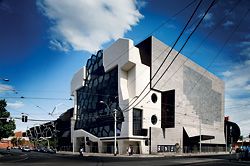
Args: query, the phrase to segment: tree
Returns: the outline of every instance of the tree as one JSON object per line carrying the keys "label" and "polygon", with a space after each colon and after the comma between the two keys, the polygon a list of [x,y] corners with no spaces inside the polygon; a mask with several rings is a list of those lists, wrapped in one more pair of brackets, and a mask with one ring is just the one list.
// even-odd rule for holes
{"label": "tree", "polygon": [[55,138],[53,138],[49,140],[50,144],[51,147],[56,148],[58,147],[58,140]]}
{"label": "tree", "polygon": [[3,138],[7,138],[15,133],[12,131],[14,131],[16,127],[15,122],[14,120],[8,120],[9,116],[10,118],[10,113],[4,108],[8,105],[7,104],[5,100],[0,100],[0,141]]}
{"label": "tree", "polygon": [[17,138],[15,137],[14,136],[11,140],[11,142],[13,146],[17,146]]}

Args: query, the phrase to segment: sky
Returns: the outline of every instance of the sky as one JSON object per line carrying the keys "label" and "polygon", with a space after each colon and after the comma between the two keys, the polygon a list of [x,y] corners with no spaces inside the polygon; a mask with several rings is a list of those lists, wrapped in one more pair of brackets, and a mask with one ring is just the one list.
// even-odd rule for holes
{"label": "sky", "polygon": [[[79,69],[85,65],[88,58],[100,49],[105,49],[119,38],[130,38],[137,44],[152,35],[168,45],[172,46],[197,5],[200,1],[182,0],[136,0],[132,1],[126,0],[76,0],[72,1],[66,0],[0,0],[0,79],[9,78],[8,82],[0,80],[0,99],[6,99],[8,105],[7,109],[13,117],[20,118],[22,114],[28,115],[30,119],[43,120],[53,120],[69,108],[73,107],[73,98],[70,93],[70,83],[73,76]],[[250,132],[250,79],[250,19],[249,12],[250,0],[219,0],[209,11],[181,53],[220,78],[225,82],[225,116],[229,116],[231,121],[235,122],[240,126],[242,135],[247,136]],[[198,22],[202,17],[212,0],[207,0],[202,2],[186,30],[175,48],[177,51],[181,47]],[[42,122],[30,121],[24,124],[16,118],[17,131],[24,130]]]}

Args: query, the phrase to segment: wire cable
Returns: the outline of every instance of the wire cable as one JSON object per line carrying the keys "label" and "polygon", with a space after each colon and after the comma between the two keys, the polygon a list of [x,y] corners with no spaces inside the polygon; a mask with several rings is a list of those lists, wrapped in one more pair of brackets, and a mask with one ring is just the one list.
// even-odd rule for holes
{"label": "wire cable", "polygon": [[202,79],[206,72],[207,74],[208,70],[207,70],[214,62],[219,56],[220,55],[222,51],[230,40],[235,32],[236,32],[239,27],[244,19],[245,19],[249,12],[249,8],[245,13],[243,17],[241,19],[237,25],[230,34],[229,36],[224,43],[218,52],[214,57],[210,63],[207,67],[204,68],[207,69],[203,71],[205,72],[203,72],[198,80],[198,82],[197,80],[193,87],[188,93],[191,93],[192,91]]}
{"label": "wire cable", "polygon": [[[185,25],[179,36],[177,38],[174,44],[170,50],[167,55],[164,59],[163,61],[155,73],[152,78],[151,77],[149,82],[141,92],[138,96],[138,98],[134,100],[131,104],[129,102],[127,107],[123,109],[125,111],[126,110],[138,100],[138,99],[145,91],[150,84],[151,82],[151,80],[153,80],[155,76],[156,76],[160,69],[163,65],[173,49],[176,45],[180,38],[182,36],[186,29],[188,25],[191,21],[193,17],[198,9],[202,2],[202,0],[200,0],[200,1],[193,12],[189,19]],[[160,53],[160,55],[164,53],[167,49],[166,49]]]}
{"label": "wire cable", "polygon": [[[197,24],[195,28],[191,33],[186,40],[184,44],[181,48],[180,51],[182,50],[190,38],[196,30],[200,24],[201,22],[204,18],[208,12],[211,8],[213,6],[214,6],[216,0],[214,0],[210,5],[206,11],[203,16],[200,20],[198,24]],[[177,54],[170,64],[161,76],[163,76],[167,70],[168,70],[170,66],[179,54],[179,51]],[[139,102],[137,102],[138,103],[133,106],[135,107],[149,94],[151,90],[149,90],[142,98]],[[123,110],[124,112],[128,111],[127,109],[133,104],[136,102],[136,101],[135,99],[135,102],[133,102],[130,106]],[[157,80],[159,81],[161,78],[161,77]],[[194,14],[193,12],[192,17]],[[143,93],[142,91],[141,95]],[[139,99],[139,98],[140,97],[136,98]],[[189,21],[190,23],[190,18]],[[153,86],[154,87],[156,84]]]}
{"label": "wire cable", "polygon": [[[172,15],[170,19],[167,20],[161,24],[152,31],[146,36],[151,36],[153,33],[157,31],[167,23],[175,17],[184,11],[188,8],[197,1],[195,0],[194,0],[188,4],[183,8],[177,12],[173,15]],[[125,54],[129,52],[129,50],[130,50],[135,47],[133,46],[125,50],[120,54],[122,55],[120,55],[111,62],[106,66],[108,67],[114,63],[112,62],[114,62],[118,60]],[[144,37],[143,40],[145,40]]]}

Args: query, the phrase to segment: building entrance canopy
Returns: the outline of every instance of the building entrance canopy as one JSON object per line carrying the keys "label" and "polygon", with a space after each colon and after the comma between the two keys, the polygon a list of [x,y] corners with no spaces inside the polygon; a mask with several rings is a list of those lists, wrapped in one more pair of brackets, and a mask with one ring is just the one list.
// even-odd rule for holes
{"label": "building entrance canopy", "polygon": [[[200,132],[198,128],[192,127],[184,127],[185,130],[190,140],[194,141],[195,142],[199,142],[200,138]],[[202,133],[201,134],[201,139],[202,141],[207,140],[214,139],[215,137],[216,136],[209,135]]]}

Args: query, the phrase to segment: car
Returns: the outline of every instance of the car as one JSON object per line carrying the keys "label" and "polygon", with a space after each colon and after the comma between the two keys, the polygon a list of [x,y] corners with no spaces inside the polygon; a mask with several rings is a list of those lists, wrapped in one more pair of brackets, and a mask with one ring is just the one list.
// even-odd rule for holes
{"label": "car", "polygon": [[56,152],[57,151],[51,148],[47,148],[47,153],[55,154]]}
{"label": "car", "polygon": [[13,146],[12,149],[19,149],[19,147],[17,146]]}
{"label": "car", "polygon": [[40,147],[36,147],[34,150],[34,151],[39,152],[43,151],[42,150],[42,148]]}
{"label": "car", "polygon": [[22,148],[22,151],[25,152],[30,152],[31,150],[29,146],[26,146]]}
{"label": "car", "polygon": [[41,147],[40,152],[47,153],[48,149],[45,147]]}

